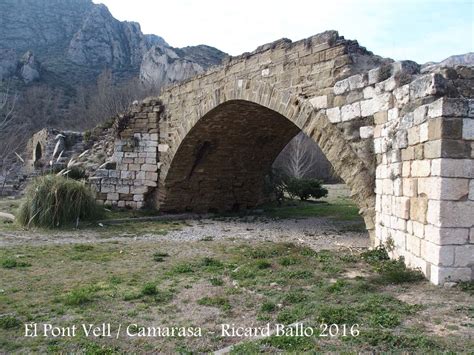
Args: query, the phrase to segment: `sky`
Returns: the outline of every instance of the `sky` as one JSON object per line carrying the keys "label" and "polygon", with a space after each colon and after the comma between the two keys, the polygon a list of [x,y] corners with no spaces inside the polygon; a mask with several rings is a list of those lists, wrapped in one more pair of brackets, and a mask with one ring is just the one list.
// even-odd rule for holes
{"label": "sky", "polygon": [[261,45],[284,37],[296,41],[330,29],[336,30],[347,39],[356,39],[360,44],[376,54],[398,60],[410,59],[422,63],[430,61],[440,61],[451,55],[474,52],[474,0],[278,0],[236,0],[232,1],[218,0],[92,0],[106,5],[114,17],[120,20],[139,22],[144,33],[150,33],[162,36],[172,47],[180,47],[202,44],[210,45],[232,55],[236,55],[252,51]]}

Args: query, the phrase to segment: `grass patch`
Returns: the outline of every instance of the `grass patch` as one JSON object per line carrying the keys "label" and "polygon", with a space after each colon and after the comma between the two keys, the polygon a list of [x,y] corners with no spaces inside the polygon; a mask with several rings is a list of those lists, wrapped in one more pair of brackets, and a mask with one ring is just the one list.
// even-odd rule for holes
{"label": "grass patch", "polygon": [[211,285],[214,286],[223,286],[224,284],[224,280],[223,282],[222,278],[214,277],[213,278],[209,278],[211,279],[209,280]]}
{"label": "grass patch", "polygon": [[215,307],[219,308],[224,311],[227,311],[231,309],[231,306],[228,299],[224,297],[217,296],[211,297],[206,296],[202,298],[197,301],[197,304],[207,306]]}
{"label": "grass patch", "polygon": [[268,301],[267,301],[263,303],[260,308],[260,311],[266,313],[270,313],[274,312],[277,308],[276,304],[272,302]]}
{"label": "grass patch", "polygon": [[372,265],[374,269],[379,275],[373,278],[373,282],[380,284],[397,284],[415,282],[424,280],[424,276],[421,270],[406,268],[403,256],[396,260],[391,260],[388,255],[388,253],[384,247],[380,246],[368,251],[361,254],[362,259],[365,260],[368,264]]}
{"label": "grass patch", "polygon": [[143,287],[141,293],[146,296],[150,296],[158,294],[158,291],[155,283],[146,283]]}
{"label": "grass patch", "polygon": [[64,300],[64,305],[74,306],[78,306],[86,304],[92,302],[94,298],[95,294],[97,290],[95,287],[90,286],[88,287],[77,288],[70,291],[65,295]]}
{"label": "grass patch", "polygon": [[13,316],[10,315],[6,316],[0,317],[0,328],[5,330],[17,328],[21,326],[22,324],[22,322],[17,318]]}
{"label": "grass patch", "polygon": [[73,246],[73,250],[77,252],[83,252],[92,251],[94,248],[94,246],[89,244],[77,244]]}
{"label": "grass patch", "polygon": [[10,269],[17,268],[27,267],[31,266],[31,264],[23,261],[19,261],[13,258],[6,258],[1,261],[1,266],[6,269]]}
{"label": "grass patch", "polygon": [[285,336],[276,336],[274,335],[260,341],[263,346],[269,346],[283,351],[300,352],[314,350],[315,345],[312,337],[307,337]]}
{"label": "grass patch", "polygon": [[153,255],[153,260],[156,262],[164,262],[165,260],[165,258],[169,257],[169,254],[164,252],[155,252]]}

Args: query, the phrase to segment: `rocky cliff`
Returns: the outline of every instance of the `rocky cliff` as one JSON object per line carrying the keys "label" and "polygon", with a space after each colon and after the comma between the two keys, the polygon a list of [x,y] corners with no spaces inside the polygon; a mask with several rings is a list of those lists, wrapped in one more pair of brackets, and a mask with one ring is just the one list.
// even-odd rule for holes
{"label": "rocky cliff", "polygon": [[160,36],[143,34],[138,23],[132,22],[122,22],[115,19],[104,4],[94,4],[91,0],[0,0],[0,80],[12,77],[17,77],[27,84],[37,80],[54,85],[63,85],[92,82],[105,67],[111,69],[117,76],[126,78],[136,76],[140,73],[143,79],[165,84],[186,78],[201,72],[210,66],[219,63],[226,54],[208,46],[189,47],[177,49],[171,47]]}

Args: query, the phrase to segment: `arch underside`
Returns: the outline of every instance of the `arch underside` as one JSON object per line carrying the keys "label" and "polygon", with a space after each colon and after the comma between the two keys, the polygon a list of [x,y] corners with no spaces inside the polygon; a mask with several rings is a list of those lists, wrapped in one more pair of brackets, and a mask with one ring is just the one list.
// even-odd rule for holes
{"label": "arch underside", "polygon": [[168,173],[159,189],[159,208],[164,211],[194,211],[198,212],[235,210],[255,207],[265,201],[263,181],[265,174],[268,173],[274,160],[287,143],[300,131],[298,127],[279,113],[257,104],[242,100],[232,100],[217,106],[201,118],[185,137],[174,156]]}

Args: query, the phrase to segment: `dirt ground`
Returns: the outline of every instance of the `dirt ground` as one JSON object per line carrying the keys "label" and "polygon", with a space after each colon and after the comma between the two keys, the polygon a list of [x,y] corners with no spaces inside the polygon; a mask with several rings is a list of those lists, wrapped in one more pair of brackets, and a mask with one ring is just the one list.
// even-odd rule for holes
{"label": "dirt ground", "polygon": [[[367,233],[360,229],[360,219],[344,207],[339,214],[332,212],[322,216],[308,216],[309,212],[320,212],[345,200],[345,191],[334,195],[327,205],[297,205],[278,211],[278,219],[272,213],[243,216],[230,216],[197,220],[134,222],[118,225],[91,226],[80,230],[28,231],[6,224],[0,232],[0,353],[29,352],[82,352],[94,354],[122,352],[208,352],[223,349],[236,353],[288,351],[301,352],[417,351],[422,353],[444,351],[468,352],[473,349],[474,310],[471,290],[458,286],[451,288],[436,287],[418,278],[411,282],[388,282],[375,266],[362,257],[369,244]],[[75,325],[110,323],[114,336],[86,337],[83,333],[73,337],[25,337],[25,323],[50,324],[63,327]],[[292,324],[297,321],[318,331],[311,337],[285,336],[221,336],[222,323],[249,328]],[[115,338],[119,327],[132,325],[139,327],[194,327],[202,330],[203,336],[128,336],[124,330]],[[360,336],[324,336],[321,324],[334,324],[360,327]]]}

